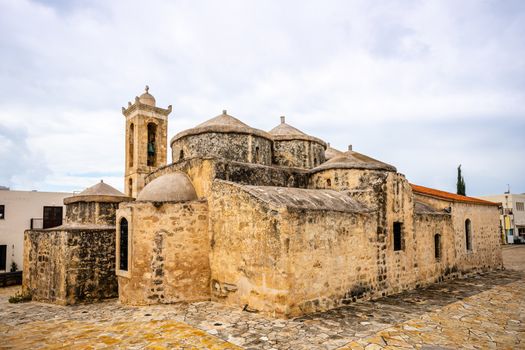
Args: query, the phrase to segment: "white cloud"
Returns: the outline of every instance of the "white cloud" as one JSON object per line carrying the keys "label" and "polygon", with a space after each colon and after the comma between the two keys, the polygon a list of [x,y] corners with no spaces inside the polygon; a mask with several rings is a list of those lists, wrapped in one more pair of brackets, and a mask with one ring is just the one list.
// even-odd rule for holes
{"label": "white cloud", "polygon": [[[525,61],[519,59],[525,55],[525,5],[519,1],[397,1],[381,2],[357,1],[264,1],[175,1],[123,1],[54,1],[0,0],[0,124],[9,130],[26,130],[27,136],[13,140],[26,154],[35,154],[45,171],[22,178],[27,166],[24,162],[8,171],[2,166],[0,178],[13,187],[40,186],[44,189],[52,188],[77,189],[102,176],[116,180],[123,171],[123,119],[119,110],[148,83],[160,106],[174,105],[168,137],[218,114],[224,108],[254,127],[269,129],[278,123],[278,116],[284,114],[297,127],[342,147],[349,143],[378,157],[386,157],[423,184],[445,184],[434,179],[445,178],[455,163],[472,160],[471,170],[484,171],[488,180],[479,182],[475,190],[481,194],[509,181],[525,192],[522,176],[502,174],[497,168],[502,164],[515,163],[513,158],[525,151],[524,141],[519,141],[511,151],[502,143],[491,143],[492,138],[515,137],[515,130],[523,126],[524,109]],[[468,125],[481,120],[489,127],[504,121],[510,130],[496,128],[493,135],[484,133],[480,142],[491,145],[490,153],[498,159],[481,157],[478,149],[469,146],[482,136],[470,134]],[[465,132],[448,137],[439,126],[449,127],[455,124]],[[430,162],[426,155],[438,146],[443,159]],[[524,165],[513,165],[513,174],[524,173]],[[425,152],[411,151],[414,138]],[[4,152],[0,161],[4,163],[9,155]]]}

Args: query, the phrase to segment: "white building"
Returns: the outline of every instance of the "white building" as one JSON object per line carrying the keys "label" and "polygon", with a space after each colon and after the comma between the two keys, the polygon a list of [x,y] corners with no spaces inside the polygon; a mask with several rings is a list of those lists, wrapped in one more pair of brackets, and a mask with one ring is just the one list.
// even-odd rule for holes
{"label": "white building", "polygon": [[20,271],[22,269],[23,257],[23,247],[24,231],[31,228],[46,228],[61,225],[65,211],[63,203],[64,198],[72,195],[72,193],[48,192],[26,191],[13,191],[1,186],[0,193],[0,272],[11,270],[11,265],[14,261]]}
{"label": "white building", "polygon": [[491,201],[501,203],[502,207],[500,219],[502,231],[505,235],[507,243],[525,243],[525,194],[515,194],[506,193],[502,194],[482,196],[478,197],[484,199]]}

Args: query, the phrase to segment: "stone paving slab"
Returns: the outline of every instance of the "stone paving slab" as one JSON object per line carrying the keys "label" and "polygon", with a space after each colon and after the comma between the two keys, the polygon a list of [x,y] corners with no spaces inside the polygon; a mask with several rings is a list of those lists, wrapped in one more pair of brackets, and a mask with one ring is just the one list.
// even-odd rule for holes
{"label": "stone paving slab", "polygon": [[[115,299],[97,304],[70,306],[59,306],[40,303],[8,304],[7,297],[15,292],[15,287],[0,291],[0,334],[3,340],[0,348],[99,348],[110,347],[135,348],[160,347],[187,349],[235,349],[239,347],[247,349],[335,349],[354,341],[374,335],[380,331],[439,310],[443,307],[488,290],[502,288],[521,280],[523,276],[520,272],[508,271],[497,271],[491,273],[432,285],[426,288],[407,292],[373,301],[359,302],[337,309],[290,320],[274,319],[212,302],[134,307],[120,305]],[[514,288],[520,294],[522,289]]]}
{"label": "stone paving slab", "polygon": [[525,349],[525,281],[522,280],[495,288],[446,306],[424,315],[419,318],[413,319],[382,330],[371,336],[354,341],[341,348],[341,350],[386,349],[402,348],[417,349]]}
{"label": "stone paving slab", "polygon": [[0,349],[88,349],[111,348],[136,349],[368,349],[419,348],[423,349],[488,348],[516,349],[525,348],[525,274],[525,246],[504,248],[505,265],[521,271],[503,270],[441,283],[373,301],[357,302],[345,307],[290,320],[280,320],[211,302],[133,307],[121,305],[115,300],[90,305],[60,306],[34,302],[10,305],[6,300],[17,291],[18,287],[0,288]]}

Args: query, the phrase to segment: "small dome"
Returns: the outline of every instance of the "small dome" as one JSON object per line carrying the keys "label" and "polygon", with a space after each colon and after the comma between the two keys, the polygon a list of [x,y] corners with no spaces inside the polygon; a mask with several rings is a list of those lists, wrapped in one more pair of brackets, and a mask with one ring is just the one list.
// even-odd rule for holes
{"label": "small dome", "polygon": [[105,183],[101,180],[100,182],[94,185],[75,195],[64,199],[64,203],[67,204],[81,201],[90,202],[120,202],[125,201],[130,199],[127,196],[113,187]]}
{"label": "small dome", "polygon": [[149,93],[149,86],[146,85],[145,90],[145,91],[141,96],[140,94],[139,101],[142,103],[150,106],[154,106],[156,105],[156,101],[154,97],[150,94]]}
{"label": "small dome", "polygon": [[228,115],[226,110],[223,110],[223,113],[196,126],[196,127],[180,132],[172,138],[171,143],[181,138],[192,135],[196,135],[206,133],[235,133],[256,135],[267,139],[271,139],[270,135],[264,131],[253,128],[234,117],[230,115]]}
{"label": "small dome", "polygon": [[317,167],[311,170],[314,172],[330,169],[360,169],[381,170],[395,172],[398,170],[393,166],[362,154],[354,151],[349,150],[334,157]]}
{"label": "small dome", "polygon": [[137,200],[140,201],[150,201],[161,202],[168,201],[177,202],[188,201],[197,199],[197,195],[193,186],[190,180],[186,174],[178,172],[175,172],[158,177],[145,186],[138,195]]}
{"label": "small dome", "polygon": [[285,117],[281,115],[281,123],[270,131],[269,130],[269,134],[272,135],[273,139],[278,141],[299,140],[311,141],[316,142],[326,147],[326,143],[320,139],[306,134],[298,129],[290,125],[285,122]]}
{"label": "small dome", "polygon": [[325,158],[327,161],[338,156],[340,156],[344,154],[344,152],[338,150],[330,146],[329,142],[326,150],[325,151]]}
{"label": "small dome", "polygon": [[125,196],[125,194],[124,194],[113,187],[105,183],[104,183],[102,179],[100,182],[95,185],[92,186],[79,193],[78,196],[97,195],[119,196]]}

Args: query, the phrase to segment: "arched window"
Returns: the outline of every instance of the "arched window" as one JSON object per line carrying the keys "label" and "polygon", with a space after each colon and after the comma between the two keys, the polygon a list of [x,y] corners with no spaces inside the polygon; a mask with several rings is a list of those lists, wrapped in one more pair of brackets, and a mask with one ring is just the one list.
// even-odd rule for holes
{"label": "arched window", "polygon": [[331,187],[331,179],[327,179],[326,181],[327,187]]}
{"label": "arched window", "polygon": [[128,196],[131,197],[132,197],[133,191],[133,182],[131,178],[129,178],[128,183]]}
{"label": "arched window", "polygon": [[120,252],[119,257],[119,269],[124,271],[128,271],[128,222],[126,218],[121,218],[119,225],[120,232],[119,243],[119,248]]}
{"label": "arched window", "polygon": [[156,132],[157,126],[153,123],[149,123],[147,126],[148,137],[147,138],[148,141],[147,146],[147,165],[150,166],[156,166]]}
{"label": "arched window", "polygon": [[134,158],[134,125],[132,122],[130,125],[128,138],[129,156],[129,167],[131,167],[133,166]]}
{"label": "arched window", "polygon": [[472,234],[471,221],[470,219],[466,219],[465,224],[465,233],[466,245],[466,249],[467,251],[471,251],[472,249]]}
{"label": "arched window", "polygon": [[314,157],[314,164],[313,165],[314,167],[317,166],[317,159],[318,158]]}
{"label": "arched window", "polygon": [[436,260],[440,260],[441,258],[441,235],[438,233],[434,235],[434,240],[435,258]]}
{"label": "arched window", "polygon": [[180,160],[184,159],[184,151],[181,149],[179,153],[179,160]]}

